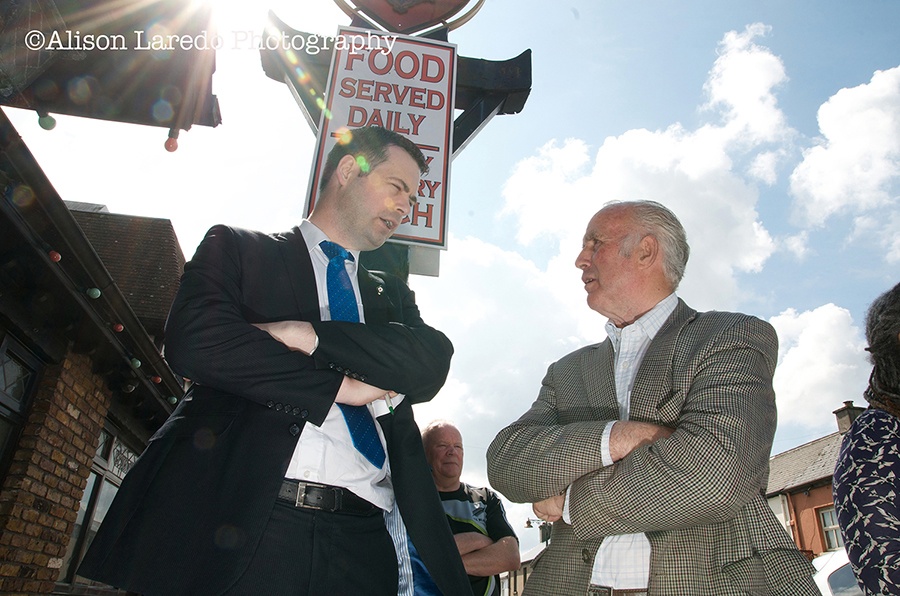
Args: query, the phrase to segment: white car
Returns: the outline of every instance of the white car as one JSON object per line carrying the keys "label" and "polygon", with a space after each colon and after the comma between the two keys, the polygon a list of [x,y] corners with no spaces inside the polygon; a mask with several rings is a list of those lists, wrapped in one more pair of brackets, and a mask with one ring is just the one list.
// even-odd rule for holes
{"label": "white car", "polygon": [[858,585],[846,552],[842,547],[838,550],[826,552],[815,558],[812,562],[816,570],[814,577],[815,582],[824,596],[864,596]]}

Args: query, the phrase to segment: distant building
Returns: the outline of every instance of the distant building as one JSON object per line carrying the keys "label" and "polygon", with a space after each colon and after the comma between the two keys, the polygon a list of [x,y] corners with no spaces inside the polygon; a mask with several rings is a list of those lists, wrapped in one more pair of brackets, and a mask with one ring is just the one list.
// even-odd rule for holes
{"label": "distant building", "polygon": [[500,578],[501,596],[520,596],[523,591],[525,583],[533,571],[535,559],[542,553],[547,546],[546,543],[542,543],[520,554],[521,561],[520,568],[517,570],[501,573]]}
{"label": "distant building", "polygon": [[835,513],[832,492],[832,478],[840,447],[843,434],[847,432],[852,422],[864,409],[853,405],[852,401],[848,401],[835,413],[839,431],[771,457],[767,493],[768,503],[792,538],[799,549],[811,558],[826,551],[840,549],[843,545]]}
{"label": "distant building", "polygon": [[169,220],[111,214],[99,208],[74,205],[70,212],[4,114],[0,111],[0,444],[0,594],[102,594],[118,592],[102,586],[93,586],[74,575],[77,565],[124,476],[146,444],[184,394],[184,380],[173,374],[160,354],[166,313],[179,283],[184,259]]}

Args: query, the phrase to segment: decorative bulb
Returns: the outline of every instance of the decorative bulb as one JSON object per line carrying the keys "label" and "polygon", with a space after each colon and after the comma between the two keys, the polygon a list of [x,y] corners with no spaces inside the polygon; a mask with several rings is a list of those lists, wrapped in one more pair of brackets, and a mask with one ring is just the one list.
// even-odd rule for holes
{"label": "decorative bulb", "polygon": [[168,399],[169,403],[173,405],[177,404],[178,400],[177,397],[173,396],[170,396]]}
{"label": "decorative bulb", "polygon": [[137,358],[132,358],[130,362],[132,367],[135,368],[140,368],[142,364],[140,360]]}
{"label": "decorative bulb", "polygon": [[50,250],[48,253],[50,260],[57,263],[61,261],[61,254],[54,250]]}
{"label": "decorative bulb", "polygon": [[100,297],[101,295],[101,290],[97,288],[93,287],[92,288],[88,288],[85,293],[88,297],[92,299],[96,299]]}
{"label": "decorative bulb", "polygon": [[56,122],[55,118],[49,115],[43,115],[38,118],[39,125],[42,129],[47,130],[52,130],[56,127]]}
{"label": "decorative bulb", "polygon": [[151,381],[155,384],[160,384],[162,379],[161,378],[159,375],[155,375],[151,377]]}
{"label": "decorative bulb", "polygon": [[164,144],[165,149],[169,152],[175,152],[178,148],[178,144],[177,139],[173,138],[168,138]]}
{"label": "decorative bulb", "polygon": [[120,323],[115,323],[112,327],[115,332],[119,333],[123,331],[125,326]]}

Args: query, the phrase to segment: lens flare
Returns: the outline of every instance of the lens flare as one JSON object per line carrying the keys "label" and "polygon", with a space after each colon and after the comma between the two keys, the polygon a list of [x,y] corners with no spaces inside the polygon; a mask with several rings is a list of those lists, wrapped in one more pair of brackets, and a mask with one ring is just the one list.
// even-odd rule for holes
{"label": "lens flare", "polygon": [[25,185],[18,185],[13,189],[11,199],[16,206],[23,208],[31,206],[35,199],[35,194],[29,186]]}
{"label": "lens flare", "polygon": [[67,87],[67,92],[70,100],[74,103],[80,105],[85,105],[90,101],[93,95],[92,86],[87,77],[75,77],[68,82]]}
{"label": "lens flare", "polygon": [[161,99],[154,103],[152,110],[152,115],[155,120],[160,123],[166,123],[172,120],[175,113],[171,103],[163,99]]}

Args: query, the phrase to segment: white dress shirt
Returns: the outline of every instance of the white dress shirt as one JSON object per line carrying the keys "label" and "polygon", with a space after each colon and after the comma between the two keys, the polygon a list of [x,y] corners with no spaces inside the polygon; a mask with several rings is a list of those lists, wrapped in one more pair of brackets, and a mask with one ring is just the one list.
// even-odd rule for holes
{"label": "white dress shirt", "polygon": [[[314,482],[347,488],[359,496],[387,511],[392,511],[394,504],[394,496],[391,483],[389,463],[387,459],[381,469],[375,468],[354,446],[344,416],[337,405],[333,404],[321,426],[309,423],[305,424],[287,470],[286,477],[308,482]],[[327,236],[311,222],[304,220],[299,227],[309,251],[315,275],[322,320],[331,320],[326,283],[328,259],[319,245]],[[345,262],[354,291],[359,309],[360,324],[365,322],[357,278],[359,251],[350,251],[355,260]],[[382,399],[368,404],[369,412],[376,417],[388,413],[388,408]],[[375,426],[382,443],[387,450],[380,425],[376,421]],[[395,406],[402,400],[402,395],[392,399]]]}
{"label": "white dress shirt", "polygon": [[[629,420],[631,392],[637,372],[649,345],[677,305],[677,296],[673,293],[662,300],[653,308],[633,323],[620,329],[608,320],[606,330],[615,352],[614,373],[617,400],[619,407],[619,420]],[[592,584],[619,589],[646,589],[648,585],[651,547],[644,533],[607,536],[602,542],[595,557],[591,580]],[[609,438],[615,421],[609,421],[604,430],[601,446],[603,462],[606,466],[614,464],[609,449]],[[564,519],[569,524],[569,491],[566,492]]]}

